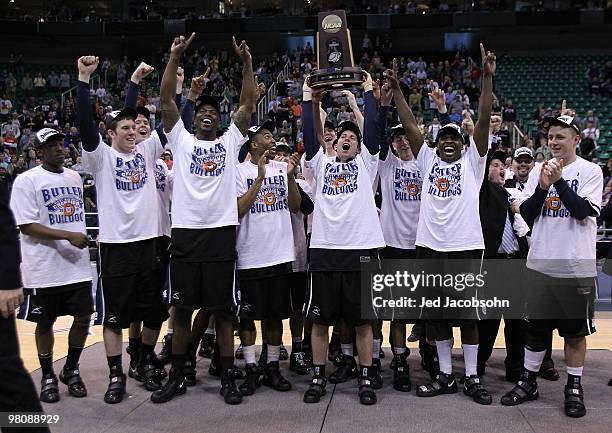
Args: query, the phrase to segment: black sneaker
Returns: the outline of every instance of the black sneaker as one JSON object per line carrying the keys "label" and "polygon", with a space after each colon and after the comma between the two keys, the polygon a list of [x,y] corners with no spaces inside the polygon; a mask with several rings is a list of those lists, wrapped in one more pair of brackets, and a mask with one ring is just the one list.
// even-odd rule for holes
{"label": "black sneaker", "polygon": [[215,340],[215,334],[207,334],[205,333],[202,338],[200,348],[198,353],[200,357],[206,358],[210,358],[213,356]]}
{"label": "black sneaker", "polygon": [[372,365],[369,373],[372,384],[371,385],[373,389],[377,390],[383,388],[383,380],[381,370],[382,369],[380,359],[372,358]]}
{"label": "black sneaker", "polygon": [[539,370],[538,375],[544,379],[550,381],[557,381],[561,378],[558,372],[554,367],[555,366],[546,366],[548,367],[543,367]]}
{"label": "black sneaker", "polygon": [[480,378],[476,375],[472,375],[465,378],[464,385],[463,393],[468,396],[472,397],[475,402],[484,405],[490,405],[492,402],[492,397],[488,390],[481,384]]}
{"label": "black sneaker", "polygon": [[290,364],[289,369],[299,375],[306,375],[310,373],[310,367],[306,361],[306,354],[303,352],[292,352],[290,356]]}
{"label": "black sneaker", "polygon": [[129,365],[128,372],[128,376],[139,382],[143,382],[143,379],[138,372],[138,361],[135,359],[131,359]]}
{"label": "black sneaker", "polygon": [[106,392],[104,396],[104,401],[108,404],[115,404],[121,402],[126,392],[126,377],[124,373],[120,375],[109,375],[109,385]]}
{"label": "black sneaker", "polygon": [[584,404],[584,396],[583,389],[581,385],[566,385],[564,392],[565,397],[564,406],[565,414],[570,417],[574,418],[578,418],[582,417],[586,415],[586,408]]}
{"label": "black sneaker", "polygon": [[159,362],[163,365],[169,364],[171,360],[172,348],[172,334],[168,334],[163,337],[162,347],[161,351],[157,354],[157,358]]}
{"label": "black sneaker", "polygon": [[412,326],[411,332],[407,339],[408,342],[414,342],[419,341],[421,335],[422,329],[422,325],[421,323],[417,323]]}
{"label": "black sneaker", "polygon": [[221,382],[221,386],[220,393],[224,398],[225,403],[232,405],[240,404],[243,398],[241,393],[236,386],[235,381],[233,375],[233,368],[227,370],[222,373]]}
{"label": "black sneaker", "polygon": [[376,394],[374,390],[371,372],[371,368],[364,367],[361,372],[361,376],[358,383],[359,390],[358,393],[361,404],[366,405],[373,405],[377,403],[377,398]]}
{"label": "black sneaker", "polygon": [[176,396],[185,394],[187,390],[187,386],[184,375],[172,369],[169,374],[169,378],[162,388],[152,393],[150,398],[153,403],[161,403],[168,402]]}
{"label": "black sneaker", "polygon": [[451,394],[457,392],[457,383],[453,374],[446,374],[442,372],[439,372],[433,381],[425,385],[419,386],[416,393],[418,397],[431,397],[443,394]]}
{"label": "black sneaker", "polygon": [[329,380],[332,384],[343,383],[351,379],[357,378],[359,374],[358,368],[355,360],[352,356],[346,355],[342,355],[342,364],[338,367],[336,371],[330,375]]}
{"label": "black sneaker", "polygon": [[262,382],[263,385],[270,387],[278,391],[285,392],[291,390],[291,383],[286,379],[281,374],[278,361],[276,362],[271,362],[266,365]]}
{"label": "black sneaker", "polygon": [[539,395],[537,383],[535,380],[531,381],[527,378],[526,374],[522,374],[519,380],[512,390],[501,397],[501,404],[507,406],[514,406],[522,404],[526,401],[530,401],[538,399]]}
{"label": "black sneaker", "polygon": [[59,380],[63,383],[68,387],[69,394],[75,397],[80,398],[87,396],[87,390],[85,385],[80,375],[80,371],[77,364],[74,368],[66,368],[65,365],[59,375]]}
{"label": "black sneaker", "polygon": [[284,345],[281,344],[280,346],[279,359],[280,361],[284,361],[289,359],[289,355],[288,352],[284,346]]}
{"label": "black sneaker", "polygon": [[394,373],[393,386],[395,390],[403,392],[411,392],[411,384],[409,367],[407,362],[408,352],[405,352],[401,354],[396,354],[394,357],[395,364]]}
{"label": "black sneaker", "polygon": [[312,380],[308,389],[305,393],[303,399],[304,403],[318,403],[322,396],[326,395],[326,387],[327,379],[323,376],[313,376]]}
{"label": "black sneaker", "polygon": [[256,390],[261,384],[260,379],[261,373],[259,368],[257,364],[247,364],[245,367],[246,376],[245,380],[238,388],[240,392],[243,396],[248,396],[254,394]]}
{"label": "black sneaker", "polygon": [[193,356],[188,356],[185,362],[184,367],[185,385],[189,387],[196,385],[196,363],[195,354],[191,355]]}
{"label": "black sneaker", "polygon": [[144,360],[144,362],[138,364],[136,371],[140,380],[148,391],[156,391],[162,388],[162,384],[157,372],[158,369],[157,366]]}
{"label": "black sneaker", "polygon": [[41,384],[40,401],[47,403],[54,403],[60,400],[59,388],[58,383],[58,377],[54,374],[44,375],[41,379]]}

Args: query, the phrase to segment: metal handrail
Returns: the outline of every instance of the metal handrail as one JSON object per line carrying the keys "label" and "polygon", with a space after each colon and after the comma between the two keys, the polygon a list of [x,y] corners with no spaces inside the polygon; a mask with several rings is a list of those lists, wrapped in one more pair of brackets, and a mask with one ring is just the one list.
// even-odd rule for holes
{"label": "metal handrail", "polygon": [[257,119],[258,123],[262,123],[264,119],[267,115],[267,109],[269,102],[277,97],[277,83],[285,81],[288,79],[291,62],[288,60],[284,66],[282,70],[277,76],[275,81],[270,87],[267,91],[263,98],[258,102],[257,107]]}

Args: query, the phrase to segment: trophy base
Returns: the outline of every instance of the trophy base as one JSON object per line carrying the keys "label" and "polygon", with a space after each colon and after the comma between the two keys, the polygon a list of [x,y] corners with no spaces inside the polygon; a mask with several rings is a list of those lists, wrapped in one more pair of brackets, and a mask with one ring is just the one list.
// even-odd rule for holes
{"label": "trophy base", "polygon": [[329,89],[331,90],[346,89],[361,85],[364,81],[363,76],[363,71],[357,67],[345,67],[341,69],[325,70],[316,70],[309,76],[309,84],[312,89]]}

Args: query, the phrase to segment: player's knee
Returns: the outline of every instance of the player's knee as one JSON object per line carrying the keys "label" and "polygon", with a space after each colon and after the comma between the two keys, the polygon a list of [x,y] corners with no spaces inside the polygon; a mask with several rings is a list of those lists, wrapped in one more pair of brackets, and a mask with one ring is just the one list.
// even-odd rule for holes
{"label": "player's knee", "polygon": [[44,334],[51,333],[55,320],[51,320],[53,321],[37,322],[35,333],[39,335]]}
{"label": "player's knee", "polygon": [[91,320],[91,315],[84,315],[86,316],[82,316],[74,317],[73,322],[73,326],[86,327],[88,328],[90,324]]}

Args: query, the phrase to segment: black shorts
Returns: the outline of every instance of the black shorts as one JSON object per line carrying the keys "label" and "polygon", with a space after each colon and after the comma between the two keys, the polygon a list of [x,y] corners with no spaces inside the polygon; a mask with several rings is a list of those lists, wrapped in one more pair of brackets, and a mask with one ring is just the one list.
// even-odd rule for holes
{"label": "black shorts", "polygon": [[[432,299],[441,298],[440,307],[434,306],[421,308],[421,314],[419,318],[432,322],[435,328],[443,329],[447,326],[458,326],[467,325],[484,318],[484,313],[480,308],[474,307],[455,308],[451,310],[443,307],[446,297],[450,295],[456,299],[465,299],[478,298],[478,289],[474,286],[455,290],[453,287],[428,287],[429,292],[428,296]],[[423,265],[424,269],[415,269],[415,272],[424,272],[430,274],[455,275],[465,273],[479,273],[482,266],[483,254],[482,250],[472,250],[445,252],[417,246],[416,251],[416,258],[419,264]]]}
{"label": "black shorts", "polygon": [[359,326],[365,324],[369,321],[362,318],[361,307],[361,271],[339,271],[335,272],[319,271],[309,271],[308,299],[305,305],[304,315],[315,323],[329,326],[333,325],[341,319],[351,326]]}
{"label": "black shorts", "polygon": [[100,244],[100,264],[101,272],[99,284],[99,288],[102,292],[104,301],[103,324],[111,328],[122,329],[128,328],[131,322],[143,321],[147,327],[156,330],[167,317],[167,312],[162,301],[162,292],[163,288],[156,277],[160,275],[156,271],[160,266],[157,255],[158,240],[154,238],[146,240],[119,244]]}
{"label": "black shorts", "polygon": [[59,316],[68,316],[79,317],[91,315],[94,311],[92,292],[92,281],[86,281],[67,285],[37,289],[25,289],[24,293],[26,297],[26,312],[25,319],[32,322],[52,324]]}
{"label": "black shorts", "polygon": [[282,320],[291,317],[293,312],[291,304],[290,275],[290,262],[265,268],[242,270],[238,272],[240,284],[240,300],[239,315],[242,319],[253,320]]}
{"label": "black shorts", "polygon": [[382,260],[389,259],[404,259],[402,260],[411,259],[416,259],[416,249],[404,249],[388,246],[380,251],[380,257]]}
{"label": "black shorts", "polygon": [[525,294],[526,299],[524,316],[526,328],[526,332],[546,332],[557,328],[560,337],[582,337],[592,334],[596,331],[593,320],[594,314],[594,304],[597,288],[595,278],[555,278],[527,268],[526,273],[526,280],[528,289]]}
{"label": "black shorts", "polygon": [[294,312],[303,311],[304,305],[305,304],[308,281],[307,272],[294,272],[289,275],[289,279],[291,302],[292,309]]}

